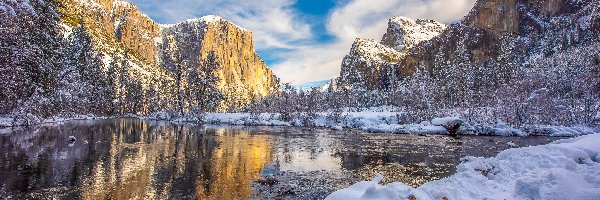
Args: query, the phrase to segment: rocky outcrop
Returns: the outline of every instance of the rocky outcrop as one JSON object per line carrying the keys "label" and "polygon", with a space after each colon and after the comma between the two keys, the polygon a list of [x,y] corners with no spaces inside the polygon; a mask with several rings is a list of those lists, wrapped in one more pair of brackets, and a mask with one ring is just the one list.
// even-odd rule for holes
{"label": "rocky outcrop", "polygon": [[345,56],[342,62],[342,67],[340,76],[337,82],[338,88],[355,89],[361,89],[372,90],[383,89],[390,85],[391,80],[389,77],[393,71],[392,66],[401,59],[404,54],[392,48],[372,40],[360,39],[356,39],[353,45],[349,55]]}
{"label": "rocky outcrop", "polygon": [[[221,79],[220,86],[223,90],[232,89],[231,87],[244,87],[247,89],[263,96],[277,88],[278,81],[272,72],[254,50],[252,33],[235,25],[228,21],[216,16],[209,16],[198,19],[190,20],[177,24],[163,27],[162,35],[161,52],[167,54],[174,58],[178,57],[189,60],[193,62],[199,62],[208,58],[209,53],[214,52],[216,57],[216,62],[222,66],[218,73]],[[163,60],[161,65],[169,65],[171,61]]]}
{"label": "rocky outcrop", "polygon": [[389,89],[396,80],[397,63],[401,61],[409,50],[414,46],[424,41],[427,41],[443,32],[446,26],[440,23],[430,20],[419,19],[415,21],[404,17],[395,17],[389,20],[387,31],[380,42],[364,39],[356,39],[350,51],[349,55],[345,56],[342,62],[340,77],[336,80],[337,88],[375,90],[382,90]]}
{"label": "rocky outcrop", "polygon": [[[197,68],[199,63],[217,63],[219,67],[217,72],[219,79],[217,87],[223,95],[223,99],[217,110],[222,111],[234,111],[243,107],[257,97],[264,96],[278,90],[279,80],[267,66],[254,49],[253,33],[217,16],[206,16],[198,19],[193,19],[173,25],[162,25],[160,39],[157,44],[159,48],[158,54],[161,59],[159,65],[174,74],[179,70]],[[181,64],[181,67],[176,69],[170,66]]]}
{"label": "rocky outcrop", "polygon": [[[458,23],[452,24],[436,37],[429,37],[411,42],[414,37],[407,34],[417,32],[410,28],[421,27],[417,30],[433,30],[437,34],[443,25],[428,23],[424,25],[418,21],[413,23],[405,18],[397,17],[390,20],[388,31],[382,39],[382,43],[403,53],[399,60],[388,64],[393,75],[385,75],[397,79],[389,82],[401,87],[402,81],[416,74],[429,76],[441,90],[442,96],[457,104],[468,101],[477,101],[460,91],[475,91],[475,93],[483,94],[521,76],[531,63],[540,57],[545,57],[569,48],[598,43],[600,36],[600,12],[600,2],[589,0],[549,0],[545,1],[523,0],[479,0],[467,16]],[[344,80],[351,80],[354,87],[376,88],[370,80],[365,80],[382,74],[356,73],[355,79],[347,77],[354,68],[371,67],[359,62],[343,62],[340,83],[348,85]],[[482,94],[480,98],[492,98]]]}
{"label": "rocky outcrop", "polygon": [[440,23],[432,20],[418,19],[415,21],[411,19],[404,17],[398,16],[390,19],[388,23],[388,28],[381,41],[382,44],[395,49],[398,51],[406,52],[414,46],[418,44],[423,41],[427,41],[443,32],[446,28],[446,25]]}
{"label": "rocky outcrop", "polygon": [[156,63],[157,53],[156,39],[160,36],[160,26],[140,11],[132,4],[118,0],[62,0],[63,10],[63,21],[70,26],[77,26],[81,23],[85,24],[88,30],[94,37],[98,47],[105,52],[122,50],[130,53],[139,60],[151,65]]}

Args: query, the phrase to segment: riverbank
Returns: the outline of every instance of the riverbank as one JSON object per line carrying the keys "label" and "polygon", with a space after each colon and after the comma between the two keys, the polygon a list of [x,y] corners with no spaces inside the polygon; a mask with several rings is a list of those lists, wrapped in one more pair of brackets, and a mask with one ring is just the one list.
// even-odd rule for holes
{"label": "riverbank", "polygon": [[216,113],[208,114],[205,118],[205,122],[213,124],[227,124],[240,125],[263,126],[311,126],[329,128],[339,130],[346,130],[358,129],[366,132],[377,133],[416,134],[434,134],[481,135],[504,136],[521,136],[540,135],[562,137],[568,137],[584,135],[600,132],[600,128],[581,125],[575,126],[530,125],[525,128],[515,128],[501,122],[494,124],[480,124],[471,122],[455,117],[448,117],[436,118],[416,124],[399,124],[399,118],[401,113],[384,111],[378,112],[367,111],[365,112],[344,112],[339,115],[343,116],[337,122],[331,118],[331,113],[317,113],[308,121],[302,118],[296,118],[288,122],[280,120],[280,114],[275,114],[265,113],[257,115],[253,115],[248,113]]}
{"label": "riverbank", "polygon": [[[523,137],[540,135],[562,137],[569,137],[585,135],[600,132],[600,127],[592,127],[583,125],[567,126],[531,125],[520,127],[513,127],[498,121],[494,124],[486,124],[476,123],[456,117],[448,117],[436,118],[418,123],[402,123],[401,119],[404,113],[387,111],[386,109],[371,109],[361,112],[342,112],[337,114],[322,112],[309,115],[302,113],[286,121],[282,120],[281,113],[263,113],[259,114],[243,113],[208,113],[202,118],[193,116],[181,117],[174,117],[164,113],[159,113],[146,116],[129,115],[124,117],[129,117],[154,120],[163,120],[178,123],[193,123],[260,126],[283,126],[316,127],[339,130],[358,130],[373,133],[418,134],[463,135],[519,136]],[[60,123],[72,120],[87,120],[113,118],[120,118],[89,115],[79,115],[72,117],[56,117],[40,120],[37,124]],[[22,126],[26,123],[15,121],[11,118],[0,118],[0,127]]]}
{"label": "riverbank", "polygon": [[467,157],[461,159],[461,163],[457,168],[457,173],[447,178],[430,182],[416,188],[397,182],[384,185],[378,184],[385,178],[379,175],[372,180],[360,182],[331,194],[327,199],[331,200],[370,199],[417,199],[421,200],[436,199],[598,199],[600,195],[600,133],[557,141],[550,144],[524,148],[508,149],[491,158]]}

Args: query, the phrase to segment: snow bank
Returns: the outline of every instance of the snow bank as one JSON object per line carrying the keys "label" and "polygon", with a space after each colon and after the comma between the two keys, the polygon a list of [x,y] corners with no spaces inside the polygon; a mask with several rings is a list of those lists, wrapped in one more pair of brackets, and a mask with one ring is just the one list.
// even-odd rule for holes
{"label": "snow bank", "polygon": [[[62,117],[56,116],[44,119],[41,119],[35,123],[38,124],[43,124],[62,123],[67,121],[76,120],[84,120],[103,119],[107,119],[107,117],[98,116],[92,115],[73,115],[75,116],[66,117]],[[27,125],[27,123],[22,120],[17,119],[17,120],[11,117],[0,117],[0,127],[6,127],[23,126]]]}
{"label": "snow bank", "polygon": [[427,183],[417,188],[413,188],[401,183],[393,183],[380,186],[381,176],[371,181],[364,181],[333,193],[326,198],[331,200],[370,199],[406,199],[415,198],[420,200],[433,199],[572,199],[600,199],[600,133],[570,139],[562,140],[546,145],[505,150],[492,158],[484,158],[468,157],[461,159],[461,163],[457,168],[457,173],[447,178]]}
{"label": "snow bank", "polygon": [[[523,137],[531,135],[539,135],[565,137],[566,136],[570,137],[591,134],[600,130],[584,126],[567,127],[559,126],[542,126],[525,131],[521,129],[511,127],[501,122],[492,125],[472,124],[468,123],[461,119],[456,117],[451,117],[437,118],[417,124],[398,124],[398,117],[401,113],[396,112],[367,110],[360,112],[345,112],[341,113],[341,121],[336,123],[329,117],[330,113],[317,113],[312,125],[319,127],[324,127],[336,130],[351,129],[356,129],[373,133],[425,134],[450,134],[450,131],[456,132],[451,134],[467,135],[517,136]],[[205,123],[216,124],[251,125],[274,126],[302,126],[306,125],[300,119],[296,119],[289,122],[282,121],[279,114],[271,113],[265,113],[253,116],[248,113],[208,113],[205,118]]]}

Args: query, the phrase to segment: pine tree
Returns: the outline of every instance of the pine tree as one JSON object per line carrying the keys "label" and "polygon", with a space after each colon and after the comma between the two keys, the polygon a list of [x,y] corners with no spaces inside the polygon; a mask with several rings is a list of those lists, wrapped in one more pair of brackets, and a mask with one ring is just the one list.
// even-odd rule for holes
{"label": "pine tree", "polygon": [[215,111],[223,96],[217,87],[220,79],[217,73],[220,67],[214,52],[210,52],[205,60],[198,66],[192,68],[190,74],[188,78],[188,83],[190,84],[190,88],[194,88],[195,91],[191,93],[194,104],[195,115],[203,116],[205,112]]}
{"label": "pine tree", "polygon": [[[43,106],[37,104],[46,102],[45,98],[55,90],[56,74],[61,64],[63,40],[61,36],[61,28],[58,24],[60,19],[57,12],[58,4],[55,0],[41,0],[39,1],[6,1],[2,4],[4,8],[0,13],[2,20],[0,24],[0,67],[2,71],[0,79],[5,85],[0,90],[0,114],[9,114],[19,107],[29,106],[25,109],[17,111],[22,114],[51,115],[50,105]],[[30,99],[35,94],[37,100]]]}

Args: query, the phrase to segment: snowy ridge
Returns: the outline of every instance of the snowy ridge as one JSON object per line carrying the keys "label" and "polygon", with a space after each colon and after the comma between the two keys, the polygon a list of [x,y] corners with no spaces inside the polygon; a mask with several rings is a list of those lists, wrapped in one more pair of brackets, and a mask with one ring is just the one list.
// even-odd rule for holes
{"label": "snowy ridge", "polygon": [[251,32],[251,31],[245,28],[239,26],[219,16],[215,15],[209,15],[198,18],[188,19],[182,22],[181,22],[174,24],[162,24],[158,25],[163,29],[166,29],[183,24],[193,24],[206,25],[214,23],[224,22],[229,23],[233,25],[242,31],[247,32]]}
{"label": "snowy ridge", "polygon": [[322,91],[323,87],[328,88],[328,83],[329,85],[330,80],[320,80],[322,81],[317,81],[299,84],[297,84],[291,85],[294,87],[300,90],[305,91],[310,91],[316,88],[317,90]]}
{"label": "snowy ridge", "polygon": [[384,177],[378,176],[371,181],[364,181],[333,193],[325,199],[331,200],[372,199],[417,199],[421,200],[438,199],[598,199],[600,195],[600,132],[592,135],[582,136],[577,138],[562,140],[546,145],[506,150],[491,158],[464,157],[457,169],[457,173],[447,178],[427,183],[417,188],[413,188],[403,183],[392,183],[385,185],[378,184]]}
{"label": "snowy ridge", "polygon": [[431,20],[422,19],[418,19],[415,21],[409,18],[404,17],[400,16],[397,16],[390,19],[388,23],[388,30],[386,34],[382,37],[382,43],[391,47],[399,51],[407,50],[411,48],[421,42],[429,40],[440,34],[445,30],[447,26],[438,22]]}

